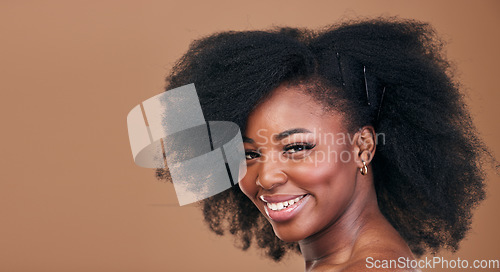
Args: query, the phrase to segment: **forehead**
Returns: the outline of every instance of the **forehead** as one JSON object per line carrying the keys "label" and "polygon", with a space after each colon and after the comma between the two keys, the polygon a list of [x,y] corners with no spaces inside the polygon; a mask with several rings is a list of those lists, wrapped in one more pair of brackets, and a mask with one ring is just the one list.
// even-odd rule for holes
{"label": "forehead", "polygon": [[252,136],[248,134],[256,133],[260,129],[265,129],[271,132],[276,133],[293,128],[306,128],[310,130],[317,129],[326,132],[338,132],[343,131],[343,123],[344,119],[341,113],[330,110],[326,110],[324,105],[315,100],[311,95],[306,92],[300,86],[289,86],[282,84],[270,94],[268,98],[257,106],[250,114],[248,118],[246,132],[247,136]]}

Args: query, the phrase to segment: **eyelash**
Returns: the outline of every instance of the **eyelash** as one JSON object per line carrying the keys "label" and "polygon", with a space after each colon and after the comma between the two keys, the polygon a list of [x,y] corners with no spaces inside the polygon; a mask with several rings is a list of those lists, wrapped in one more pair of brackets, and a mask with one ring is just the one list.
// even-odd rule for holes
{"label": "eyelash", "polygon": [[[305,151],[313,149],[316,145],[307,143],[299,142],[301,143],[294,143],[287,145],[283,147],[284,154],[288,153],[292,155],[302,151]],[[247,160],[251,160],[260,157],[261,154],[255,151],[251,150],[247,150],[246,149],[245,154]],[[301,149],[291,152],[290,151],[290,150],[294,150],[292,149]]]}
{"label": "eyelash", "polygon": [[[245,150],[245,156],[246,160],[251,160],[256,158],[260,156],[261,155],[257,152],[250,150]],[[249,156],[256,156],[254,157],[250,157],[249,159]]]}
{"label": "eyelash", "polygon": [[[292,154],[302,151],[309,150],[313,149],[316,145],[311,144],[307,143],[302,143],[303,142],[299,143],[293,143],[288,145],[283,148],[285,152],[285,153]],[[296,147],[301,147],[302,149],[297,151],[291,152],[288,151],[295,148],[298,148]]]}

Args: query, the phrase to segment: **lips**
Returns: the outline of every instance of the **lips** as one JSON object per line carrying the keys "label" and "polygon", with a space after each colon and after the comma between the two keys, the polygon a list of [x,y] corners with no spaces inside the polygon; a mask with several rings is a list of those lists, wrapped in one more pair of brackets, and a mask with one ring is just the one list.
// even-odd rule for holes
{"label": "lips", "polygon": [[265,211],[269,218],[276,222],[282,222],[287,221],[293,218],[302,208],[307,202],[310,197],[309,193],[302,195],[263,195],[259,198],[265,203],[264,207]]}
{"label": "lips", "polygon": [[305,194],[299,194],[297,195],[261,195],[260,198],[263,201],[267,203],[275,203],[287,201],[292,200],[298,197],[305,196]]}

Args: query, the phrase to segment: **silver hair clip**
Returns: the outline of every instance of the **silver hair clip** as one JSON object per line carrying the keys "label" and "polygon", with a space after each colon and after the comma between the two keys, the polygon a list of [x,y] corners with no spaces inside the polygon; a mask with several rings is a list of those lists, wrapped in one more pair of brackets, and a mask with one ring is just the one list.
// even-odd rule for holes
{"label": "silver hair clip", "polygon": [[378,110],[376,120],[379,120],[380,112],[382,107],[384,95],[385,93],[386,87],[384,86],[381,97],[380,102],[378,106]]}
{"label": "silver hair clip", "polygon": [[[365,88],[367,103],[368,107],[374,108],[373,113],[374,114],[376,110],[376,117],[375,122],[379,119],[382,104],[385,93],[386,87],[384,86],[379,100],[379,93],[376,92],[376,89],[378,89],[377,82],[376,78],[370,78],[370,85],[368,81],[369,81],[366,71],[366,66],[363,65],[363,71]],[[336,51],[337,62],[338,60],[338,66],[340,77],[341,82],[343,87],[345,88],[346,84],[344,80],[342,68],[340,58],[340,53]],[[375,93],[370,94],[369,88],[373,88],[375,89]]]}
{"label": "silver hair clip", "polygon": [[346,84],[345,83],[342,70],[341,65],[340,59],[340,55],[339,52],[336,52],[336,55],[338,63],[338,67],[341,79],[342,86],[345,87]]}
{"label": "silver hair clip", "polygon": [[367,103],[370,107],[371,105],[369,97],[368,86],[366,75],[366,68],[367,67],[363,66],[364,79],[366,94],[367,99]]}
{"label": "silver hair clip", "polygon": [[[377,111],[376,122],[379,118],[382,104],[385,93],[386,88],[384,85],[380,99],[379,101],[378,97],[378,93],[376,92],[370,95],[375,98],[374,99],[370,99],[369,87],[366,71],[366,66],[363,66],[363,70],[365,87],[367,102],[368,106],[375,108],[376,108]],[[376,84],[371,84],[376,87]],[[370,103],[373,102],[374,100],[374,103]]]}

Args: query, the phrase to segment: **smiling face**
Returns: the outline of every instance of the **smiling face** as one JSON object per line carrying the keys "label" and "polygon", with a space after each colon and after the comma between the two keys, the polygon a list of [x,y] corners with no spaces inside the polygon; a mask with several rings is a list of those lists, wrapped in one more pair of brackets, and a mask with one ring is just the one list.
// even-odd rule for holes
{"label": "smiling face", "polygon": [[247,174],[239,183],[242,190],[254,203],[272,225],[276,235],[284,241],[298,241],[325,231],[337,222],[355,198],[359,163],[356,159],[357,151],[352,142],[353,136],[345,129],[343,117],[338,113],[324,111],[322,106],[298,87],[288,87],[281,84],[267,100],[262,103],[249,115],[244,139],[247,161]]}

